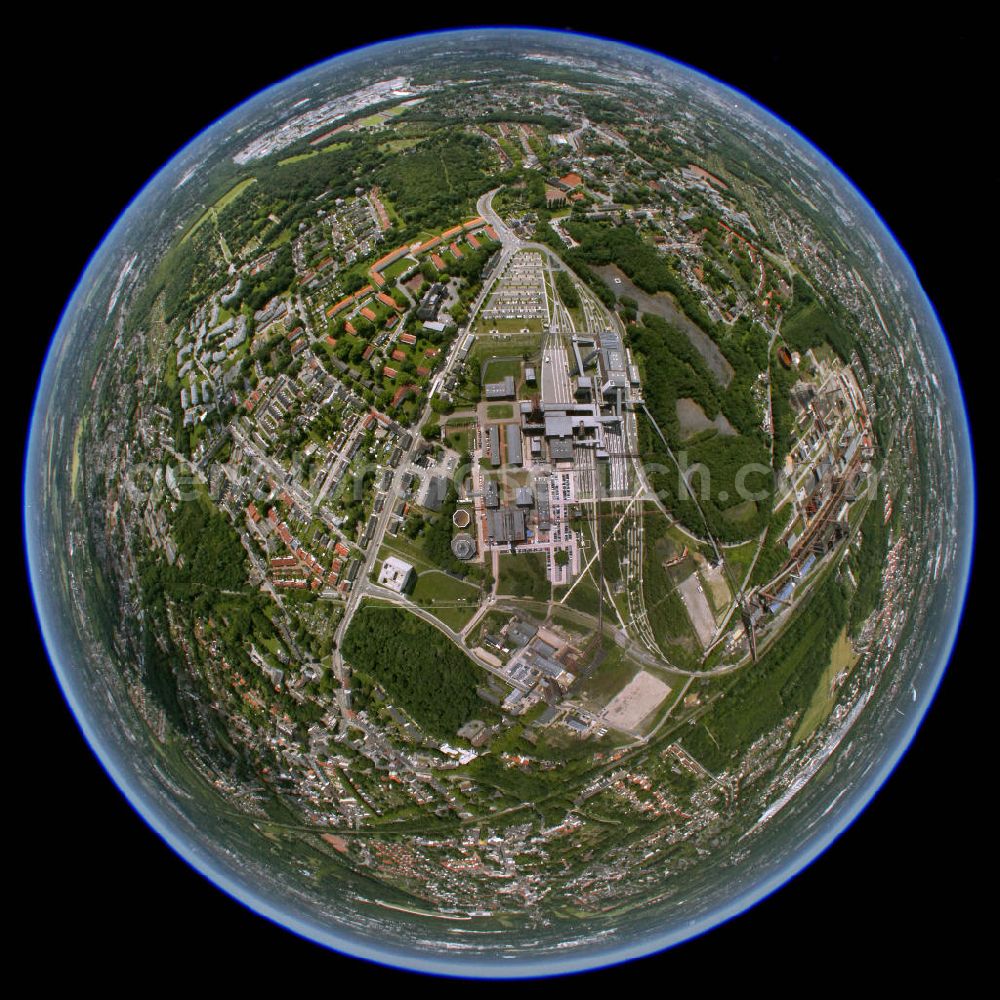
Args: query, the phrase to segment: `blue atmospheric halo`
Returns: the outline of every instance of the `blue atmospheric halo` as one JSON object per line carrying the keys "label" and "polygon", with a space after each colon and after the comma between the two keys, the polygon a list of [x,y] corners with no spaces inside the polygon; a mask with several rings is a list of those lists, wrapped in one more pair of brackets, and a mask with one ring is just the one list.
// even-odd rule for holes
{"label": "blue atmospheric halo", "polygon": [[[35,399],[25,459],[24,532],[34,599],[46,646],[63,693],[87,741],[108,774],[143,819],[184,860],[238,902],[288,930],[348,955],[408,970],[442,975],[502,978],[554,975],[593,969],[647,955],[695,937],[741,913],[777,889],[822,853],[853,821],[882,786],[908,748],[933,699],[954,644],[968,585],[975,520],[972,452],[965,407],[952,356],[937,317],[904,253],[874,209],[838,169],[791,127],[734,89],[656,53],[599,38],[528,29],[502,28],[418,35],[348,52],[289,77],[248,100],[195,137],[134,198],[92,256],[63,313],[48,352]],[[861,777],[830,805],[829,819],[816,824],[795,850],[761,865],[756,876],[710,909],[670,923],[631,930],[623,941],[609,934],[577,948],[504,958],[494,955],[470,957],[442,949],[423,948],[326,922],[273,891],[261,891],[182,811],[151,792],[150,761],[128,754],[101,687],[93,683],[97,668],[82,649],[66,587],[64,547],[67,499],[64,461],[72,431],[62,424],[56,403],[67,384],[82,333],[105,302],[108,274],[117,274],[146,215],[169,203],[194,166],[252,115],[258,115],[299,85],[389,46],[410,46],[437,38],[461,41],[498,31],[543,44],[546,37],[592,47],[642,55],[730,100],[743,116],[784,130],[789,144],[816,162],[833,196],[867,228],[904,291],[952,421],[937,461],[953,458],[954,493],[959,503],[944,515],[955,536],[950,582],[932,591],[938,626],[933,636],[924,635],[919,680],[912,704],[885,744],[876,747]],[[75,533],[71,539],[75,561],[85,540]],[[390,931],[393,910],[383,910]]]}

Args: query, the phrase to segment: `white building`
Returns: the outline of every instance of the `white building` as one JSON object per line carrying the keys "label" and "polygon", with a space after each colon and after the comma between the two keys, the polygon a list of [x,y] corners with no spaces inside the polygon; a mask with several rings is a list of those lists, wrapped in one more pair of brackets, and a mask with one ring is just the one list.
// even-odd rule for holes
{"label": "white building", "polygon": [[386,587],[398,593],[402,593],[409,581],[414,570],[413,566],[394,556],[389,556],[384,561],[380,570],[378,581],[379,585]]}

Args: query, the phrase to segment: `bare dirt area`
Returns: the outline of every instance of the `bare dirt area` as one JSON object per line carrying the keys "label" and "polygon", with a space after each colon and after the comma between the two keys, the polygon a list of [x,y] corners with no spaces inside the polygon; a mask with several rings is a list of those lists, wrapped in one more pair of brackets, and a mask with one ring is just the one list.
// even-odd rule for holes
{"label": "bare dirt area", "polygon": [[711,428],[716,429],[721,436],[735,436],[737,432],[725,416],[720,411],[713,421],[707,417],[702,408],[696,401],[690,398],[684,397],[677,400],[676,409],[681,435],[686,438]]}
{"label": "bare dirt area", "polygon": [[710,605],[701,585],[697,573],[693,573],[677,586],[684,602],[693,625],[703,647],[708,645],[714,635],[715,629],[715,619]]}
{"label": "bare dirt area", "polygon": [[615,697],[606,707],[603,713],[603,719],[613,727],[633,732],[645,718],[657,709],[671,691],[670,686],[646,671],[640,671]]}

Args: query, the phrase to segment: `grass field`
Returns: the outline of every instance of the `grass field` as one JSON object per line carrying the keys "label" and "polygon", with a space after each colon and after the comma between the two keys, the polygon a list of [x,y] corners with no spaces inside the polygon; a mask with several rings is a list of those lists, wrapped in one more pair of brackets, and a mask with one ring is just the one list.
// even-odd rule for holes
{"label": "grass field", "polygon": [[516,380],[520,378],[522,361],[518,358],[504,357],[499,357],[492,359],[484,359],[483,382],[497,382],[509,375]]}
{"label": "grass field", "polygon": [[536,337],[542,333],[542,320],[535,319],[501,318],[497,317],[489,318],[479,315],[476,321],[476,331],[485,337],[495,330],[500,334],[515,336],[520,335],[524,336],[523,331],[527,328],[528,334]]}
{"label": "grass field", "polygon": [[423,141],[423,138],[402,138],[388,141],[379,145],[379,151],[389,153],[396,153],[414,146]]}
{"label": "grass field", "polygon": [[500,574],[498,588],[498,593],[519,597],[527,597],[546,601],[549,597],[551,588],[546,573],[546,560],[542,553],[521,553],[502,556],[500,560]]}
{"label": "grass field", "polygon": [[391,282],[410,269],[415,266],[415,259],[405,256],[399,260],[394,262],[383,270],[382,273],[387,282]]}
{"label": "grass field", "polygon": [[321,148],[308,151],[278,161],[278,165],[281,166],[303,161],[318,155],[347,147],[348,143],[344,142],[336,142]]}
{"label": "grass field", "polygon": [[531,357],[538,357],[541,343],[540,334],[503,334],[494,336],[488,331],[480,332],[470,355],[469,362],[477,365],[492,357],[523,357],[524,353]]}
{"label": "grass field", "polygon": [[492,404],[487,407],[487,415],[490,420],[507,420],[513,418],[513,405],[509,403],[503,403],[499,404]]}
{"label": "grass field", "polygon": [[600,711],[639,671],[639,666],[627,658],[621,647],[613,646],[606,651],[605,658],[575,693],[593,711]]}
{"label": "grass field", "polygon": [[837,691],[834,687],[834,681],[840,672],[852,670],[859,658],[852,646],[845,627],[841,632],[831,652],[830,662],[820,679],[808,707],[803,715],[793,736],[793,743],[797,743],[807,738],[825,721],[832,711],[836,701]]}
{"label": "grass field", "polygon": [[560,611],[558,605],[553,605],[550,616],[551,624],[572,635],[577,641],[587,639],[592,635],[592,629],[580,624],[575,618],[564,612]]}
{"label": "grass field", "polygon": [[572,585],[572,592],[569,592],[569,587],[559,588],[554,595],[556,600],[561,600],[564,595],[570,593],[564,602],[567,606],[584,613],[596,615],[599,610],[599,596],[596,584],[589,574]]}
{"label": "grass field", "polygon": [[438,570],[429,570],[419,573],[412,595],[414,602],[426,608],[445,624],[458,632],[472,617],[479,604],[480,588],[466,583]]}
{"label": "grass field", "polygon": [[381,562],[388,555],[395,555],[412,564],[419,574],[422,570],[436,569],[433,563],[426,558],[419,545],[400,533],[397,537],[390,540],[388,537],[379,552],[378,558]]}
{"label": "grass field", "polygon": [[473,451],[473,443],[474,423],[459,421],[455,422],[449,421],[443,429],[444,438],[452,449],[460,454]]}
{"label": "grass field", "polygon": [[368,127],[377,126],[383,124],[390,119],[401,114],[407,110],[405,105],[401,104],[393,107],[367,116],[355,122],[354,125],[358,127]]}
{"label": "grass field", "polygon": [[223,195],[213,206],[216,211],[220,211],[226,207],[252,185],[256,183],[256,177],[249,177],[238,183]]}
{"label": "grass field", "polygon": [[241,194],[251,186],[257,182],[255,177],[248,177],[231,188],[201,215],[182,238],[181,243],[186,242],[198,229],[205,221],[216,216],[218,212],[235,200]]}
{"label": "grass field", "polygon": [[727,547],[723,549],[724,558],[728,569],[741,584],[750,566],[759,543],[754,540],[733,548]]}
{"label": "grass field", "polygon": [[739,504],[723,509],[722,514],[723,518],[731,523],[743,523],[753,518],[756,512],[756,504],[751,500],[746,500]]}

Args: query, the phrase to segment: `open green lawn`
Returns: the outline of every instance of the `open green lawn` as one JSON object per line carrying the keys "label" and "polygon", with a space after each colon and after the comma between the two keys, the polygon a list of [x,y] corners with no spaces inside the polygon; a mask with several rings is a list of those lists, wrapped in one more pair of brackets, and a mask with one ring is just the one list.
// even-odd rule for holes
{"label": "open green lawn", "polygon": [[413,147],[423,141],[423,138],[401,138],[399,139],[393,139],[379,145],[379,150],[383,152],[392,153],[397,153],[403,150]]}
{"label": "open green lawn", "polygon": [[843,671],[852,669],[860,657],[855,652],[849,638],[848,639],[846,626],[841,632],[831,651],[829,664],[819,680],[809,705],[801,719],[793,737],[793,743],[797,743],[807,738],[826,720],[836,703],[837,691],[834,687],[835,678]]}
{"label": "open green lawn", "polygon": [[395,555],[412,564],[419,574],[422,570],[436,568],[426,557],[418,544],[401,533],[394,538],[387,535],[384,543],[378,554],[378,558],[381,562],[389,555]]}
{"label": "open green lawn", "polygon": [[740,584],[745,577],[758,546],[758,541],[754,540],[735,547],[727,547],[723,549],[724,558],[729,571]]}
{"label": "open green lawn", "polygon": [[500,575],[498,587],[498,593],[512,596],[533,598],[539,600],[548,600],[551,589],[546,573],[546,562],[544,554],[536,552],[505,555],[500,558]]}
{"label": "open green lawn", "polygon": [[335,142],[335,143],[295,155],[278,161],[278,165],[282,166],[291,164],[309,159],[317,155],[345,148],[348,144],[345,142]]}
{"label": "open green lawn", "polygon": [[524,354],[537,359],[540,350],[541,338],[538,334],[521,335],[517,333],[492,336],[488,330],[480,333],[470,354],[469,364],[479,365],[493,357],[512,358],[510,357],[522,358]]}
{"label": "open green lawn", "polygon": [[220,211],[236,199],[241,194],[257,181],[255,177],[248,177],[238,183],[217,200],[214,207],[216,211]]}
{"label": "open green lawn", "polygon": [[639,666],[627,658],[623,650],[615,645],[611,645],[606,651],[602,662],[574,693],[592,710],[599,711],[639,672]]}
{"label": "open green lawn", "polygon": [[436,604],[455,603],[459,604],[478,603],[480,589],[439,570],[426,570],[419,574],[412,595],[413,600],[419,604],[430,607]]}
{"label": "open green lawn", "polygon": [[732,523],[742,523],[750,520],[755,516],[757,508],[755,503],[751,500],[746,500],[739,504],[723,509],[722,514],[723,518]]}
{"label": "open green lawn", "polygon": [[538,319],[526,319],[493,317],[489,318],[479,315],[476,321],[476,330],[481,334],[487,336],[494,330],[503,335],[519,335],[527,328],[529,334],[536,336],[542,334],[542,321]]}
{"label": "open green lawn", "polygon": [[560,610],[559,605],[556,604],[552,606],[550,617],[550,624],[569,634],[577,644],[584,642],[592,636],[593,630],[577,621],[575,617]]}
{"label": "open green lawn", "polygon": [[509,375],[516,380],[520,378],[521,372],[521,360],[517,358],[499,358],[486,361],[483,382],[497,382]]}
{"label": "open green lawn", "polygon": [[481,594],[478,587],[466,583],[440,571],[428,570],[419,573],[412,595],[414,602],[425,608],[446,625],[456,631],[460,631],[472,617],[479,605]]}
{"label": "open green lawn", "polygon": [[500,403],[487,406],[487,415],[490,420],[510,420],[513,416],[513,405],[509,403]]}
{"label": "open green lawn", "polygon": [[474,424],[460,421],[456,422],[449,421],[443,431],[444,438],[452,449],[460,454],[473,451],[473,442]]}
{"label": "open green lawn", "polygon": [[184,235],[181,242],[186,242],[207,219],[216,217],[217,213],[223,209],[257,181],[255,177],[248,177],[233,186],[202,214]]}
{"label": "open green lawn", "polygon": [[576,610],[589,614],[595,615],[599,612],[600,601],[596,583],[589,573],[578,581],[572,581],[569,587],[562,587],[557,589],[554,596],[556,600],[561,600],[564,595],[570,593],[565,601],[566,605]]}
{"label": "open green lawn", "polygon": [[415,266],[416,262],[412,257],[404,256],[387,267],[381,272],[389,284],[401,275]]}

